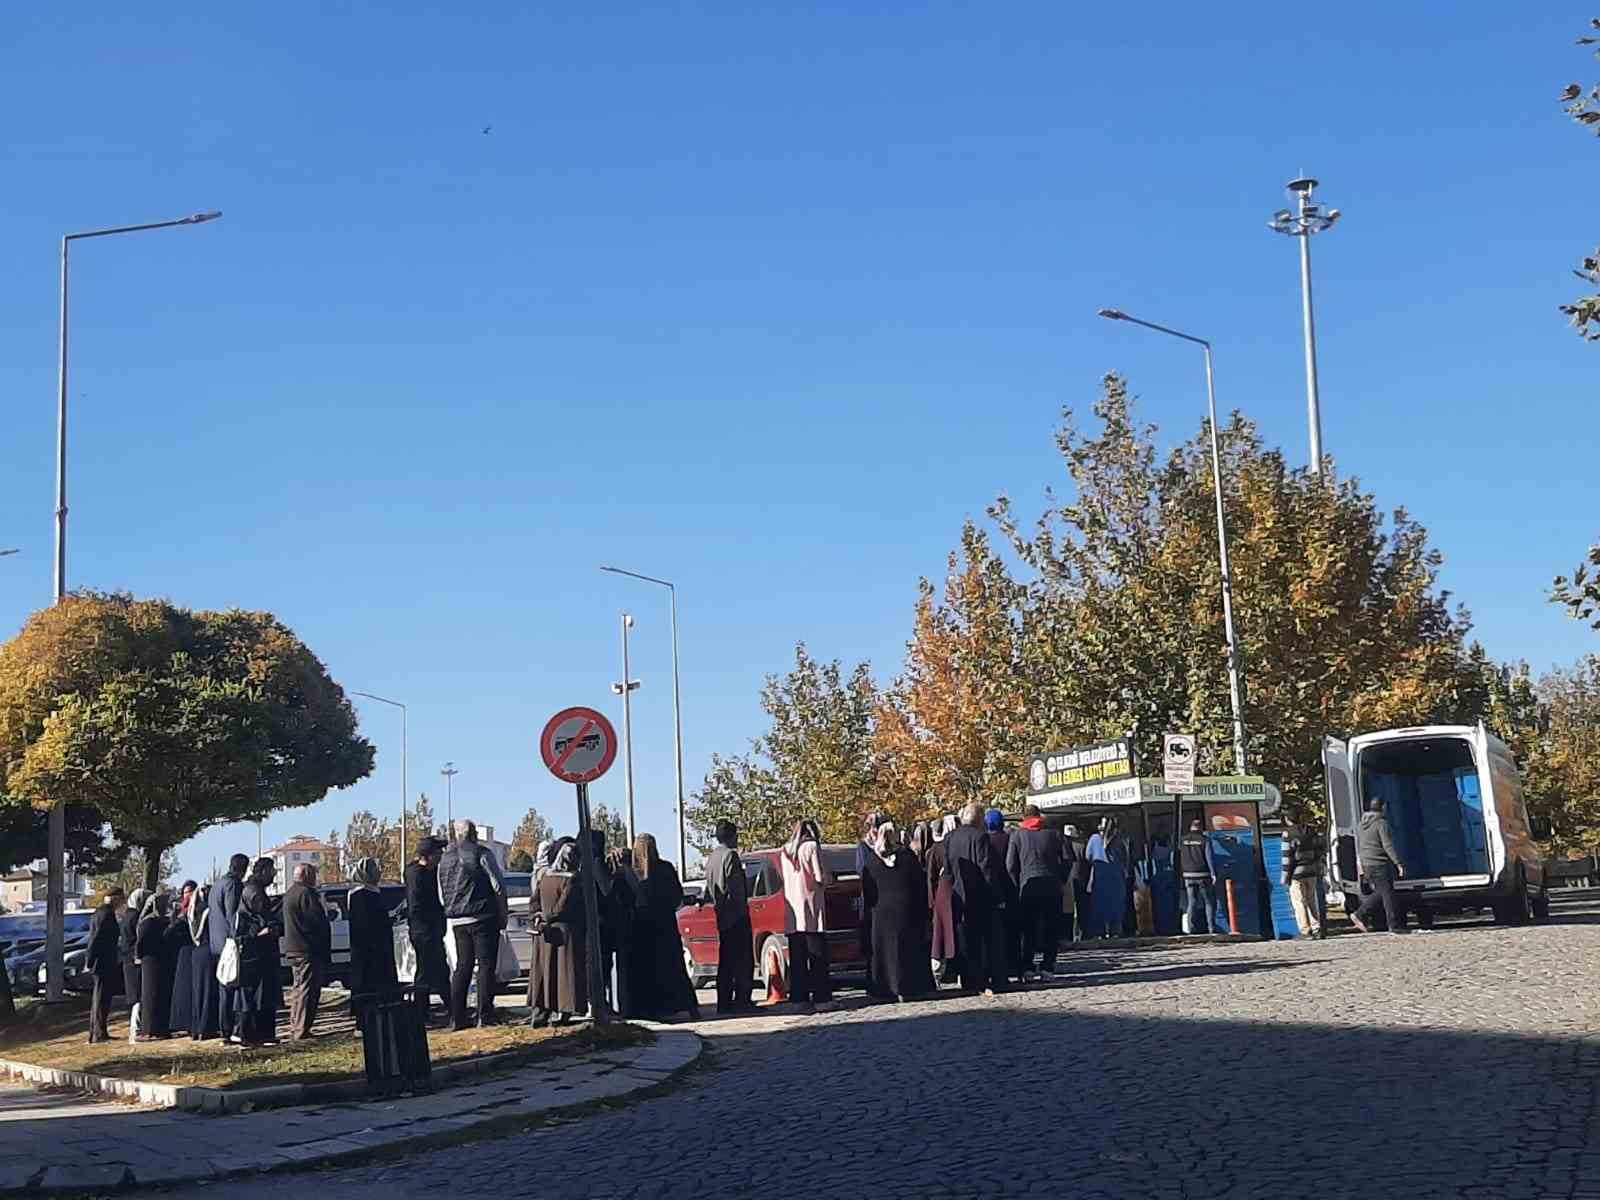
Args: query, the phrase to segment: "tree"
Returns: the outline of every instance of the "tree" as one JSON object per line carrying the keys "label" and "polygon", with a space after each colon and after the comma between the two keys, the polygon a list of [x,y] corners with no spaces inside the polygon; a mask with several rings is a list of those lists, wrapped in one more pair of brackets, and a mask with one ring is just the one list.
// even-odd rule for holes
{"label": "tree", "polygon": [[827,839],[853,839],[862,816],[877,805],[877,766],[872,742],[878,695],[866,664],[859,665],[846,677],[839,662],[818,663],[802,643],[796,646],[796,665],[786,677],[768,676],[760,701],[771,722],[767,732],[752,742],[751,753],[728,760],[716,755],[701,790],[691,798],[687,814],[699,847],[709,846],[717,820],[727,818],[740,825],[746,845],[776,845],[788,837],[794,821],[806,816],[817,818]]}
{"label": "tree", "polygon": [[176,874],[176,858],[171,852],[164,854],[154,873],[156,881],[153,886],[150,882],[151,872],[145,858],[145,851],[136,847],[129,852],[120,869],[92,877],[92,885],[96,894],[102,895],[114,887],[121,888],[125,894],[131,894],[136,888],[167,887]]}
{"label": "tree", "polygon": [[[68,807],[66,814],[66,847],[69,859],[76,869],[91,875],[118,871],[128,849],[107,840],[105,820],[98,810],[88,807]],[[4,795],[0,795],[0,873],[45,857],[48,849],[48,812],[23,803],[8,802]]]}
{"label": "tree", "polygon": [[[1600,84],[1596,84],[1585,93],[1583,86],[1575,82],[1566,87],[1560,97],[1566,111],[1573,119],[1600,134]],[[1600,340],[1600,293],[1578,298],[1573,304],[1559,306],[1586,340]],[[1573,273],[1590,285],[1600,285],[1600,249],[1582,260],[1581,267]],[[1600,38],[1585,36],[1576,40],[1581,45],[1592,45],[1600,42]],[[1600,31],[1600,18],[1591,19],[1591,28]]]}
{"label": "tree", "polygon": [[1574,570],[1571,577],[1558,577],[1554,580],[1552,600],[1567,607],[1573,619],[1591,622],[1591,628],[1600,629],[1600,541],[1590,547],[1586,560]]}
{"label": "tree", "polygon": [[624,813],[611,811],[604,803],[593,806],[590,816],[591,827],[604,835],[607,849],[630,849],[632,845]]}
{"label": "tree", "polygon": [[1012,807],[1025,778],[1028,759],[1035,752],[1030,719],[1030,693],[1023,667],[1023,605],[1026,595],[991,549],[986,535],[969,522],[963,529],[961,562],[951,553],[941,604],[930,581],[922,579],[904,673],[878,703],[873,741],[880,761],[883,801],[876,806],[903,822],[954,811],[969,801]]}
{"label": "tree", "polygon": [[397,879],[401,877],[403,865],[398,860],[398,826],[366,810],[359,810],[352,815],[346,829],[344,840],[344,859],[347,872],[362,859],[369,857],[378,859],[383,879]]}
{"label": "tree", "polygon": [[448,841],[447,832],[436,826],[431,804],[426,792],[421,792],[408,820],[408,835],[411,843],[406,856],[407,862],[415,856],[417,846],[422,837],[432,835],[441,837]]}
{"label": "tree", "polygon": [[122,842],[144,849],[150,886],[165,851],[206,828],[308,804],[371,773],[374,749],[356,733],[356,717],[345,695],[304,643],[268,613],[188,611],[163,602],[86,591],[35,614],[0,652],[0,784],[7,802],[45,809],[57,802],[99,811]]}
{"label": "tree", "polygon": [[323,858],[319,871],[319,881],[324,884],[340,884],[348,881],[348,875],[344,867],[346,852],[342,845],[340,835],[337,830],[332,830],[325,840],[332,849],[332,853]]}
{"label": "tree", "polygon": [[[1469,620],[1435,584],[1441,559],[1421,527],[1399,509],[1386,520],[1355,480],[1320,479],[1304,469],[1290,470],[1279,451],[1266,449],[1254,425],[1236,413],[1220,433],[1250,768],[1280,786],[1293,817],[1322,810],[1321,741],[1324,735],[1441,720],[1475,720],[1487,704],[1482,670],[1464,645]],[[1111,374],[1094,408],[1099,434],[1083,432],[1068,409],[1058,440],[1075,492],[1070,502],[1051,503],[1030,536],[1022,533],[1004,496],[991,511],[1033,573],[1022,619],[1023,659],[1036,749],[1132,731],[1140,762],[1158,763],[1162,732],[1182,730],[1198,734],[1202,771],[1227,774],[1234,769],[1208,427],[1157,463],[1152,427],[1136,424],[1124,380]]]}
{"label": "tree", "polygon": [[530,807],[515,829],[511,843],[513,851],[520,851],[525,853],[531,861],[536,854],[540,845],[551,840],[554,836],[552,826],[535,808]]}
{"label": "tree", "polygon": [[514,847],[508,855],[507,864],[508,869],[514,872],[532,872],[535,867],[535,861],[533,855],[519,847]]}

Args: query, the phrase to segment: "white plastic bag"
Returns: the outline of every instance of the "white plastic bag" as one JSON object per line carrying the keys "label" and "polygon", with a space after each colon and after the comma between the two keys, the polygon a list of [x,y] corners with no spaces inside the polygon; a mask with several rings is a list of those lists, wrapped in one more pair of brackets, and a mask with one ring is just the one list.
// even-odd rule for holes
{"label": "white plastic bag", "polygon": [[129,1027],[129,1039],[130,1044],[136,1043],[141,1032],[140,1027],[142,1012],[142,1005],[136,1001],[131,1008]]}
{"label": "white plastic bag", "polygon": [[509,982],[517,978],[521,972],[520,964],[515,950],[505,930],[499,932],[498,950],[496,968],[496,980],[501,983]]}
{"label": "white plastic bag", "polygon": [[226,939],[223,951],[218,960],[215,972],[218,983],[225,987],[234,986],[238,981],[240,973],[239,951],[236,937]]}

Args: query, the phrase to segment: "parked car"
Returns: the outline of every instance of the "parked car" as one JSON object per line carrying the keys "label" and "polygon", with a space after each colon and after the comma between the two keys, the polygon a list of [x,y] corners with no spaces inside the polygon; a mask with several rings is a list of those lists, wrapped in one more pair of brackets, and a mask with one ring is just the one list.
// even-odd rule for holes
{"label": "parked car", "polygon": [[[33,996],[44,984],[44,968],[46,933],[46,915],[41,912],[0,915],[0,954],[14,995]],[[64,915],[66,962],[65,986],[73,990],[81,990],[82,965],[86,953],[89,927],[94,911],[87,909],[68,909]]]}
{"label": "parked car", "polygon": [[[757,978],[764,982],[774,973],[786,984],[789,974],[782,882],[776,848],[741,851],[749,884],[749,904]],[[853,846],[824,845],[821,857],[827,878],[825,890],[825,932],[832,974],[860,973],[866,969],[859,942],[860,919],[855,906],[861,890]],[[685,967],[697,988],[714,981],[720,953],[714,910],[697,899],[678,910],[678,923],[685,949]]]}
{"label": "parked car", "polygon": [[1490,907],[1499,923],[1513,924],[1548,916],[1548,883],[1543,856],[1533,839],[1549,835],[1542,822],[1529,819],[1520,775],[1512,750],[1482,725],[1472,726],[1426,726],[1379,731],[1344,740],[1324,738],[1324,755],[1329,804],[1329,889],[1342,892],[1346,911],[1352,913],[1361,901],[1356,839],[1360,818],[1375,798],[1383,798],[1395,844],[1405,866],[1405,875],[1394,882],[1397,894],[1419,901],[1429,915]]}

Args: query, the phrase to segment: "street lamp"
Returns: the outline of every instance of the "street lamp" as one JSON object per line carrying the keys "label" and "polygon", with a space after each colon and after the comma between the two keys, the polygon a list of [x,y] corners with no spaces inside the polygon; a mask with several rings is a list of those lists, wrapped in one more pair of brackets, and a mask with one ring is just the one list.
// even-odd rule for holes
{"label": "street lamp", "polygon": [[1207,389],[1222,598],[1227,648],[1232,713],[1235,769],[1240,776],[1246,773],[1245,733],[1242,712],[1239,657],[1234,627],[1232,600],[1232,581],[1224,506],[1220,458],[1220,448],[1215,400],[1211,344],[1204,339],[1134,317],[1115,309],[1104,308],[1097,311],[1099,316],[1116,321],[1125,321],[1199,345],[1204,350]]}
{"label": "street lamp", "polygon": [[406,835],[408,792],[408,710],[404,703],[368,692],[354,690],[352,694],[391,706],[400,710],[402,721],[402,802],[400,810],[400,827],[399,870],[403,878],[406,862],[405,850],[407,846]]}
{"label": "street lamp", "polygon": [[[68,315],[69,250],[71,242],[113,235],[204,223],[221,217],[221,212],[204,212],[169,221],[101,229],[65,235],[61,240],[57,435],[57,475],[55,525],[54,601],[58,603],[66,596],[67,448]],[[64,960],[65,804],[59,801],[50,808],[48,823],[47,858],[47,928],[46,949],[47,981],[46,998],[49,1003],[63,1000]]]}
{"label": "street lamp", "polygon": [[454,766],[452,761],[448,761],[440,773],[446,779],[447,787],[447,820],[449,824],[449,836],[451,841],[455,841],[455,834],[453,814],[453,778],[460,773]]}
{"label": "street lamp", "polygon": [[1319,185],[1316,179],[1303,177],[1288,182],[1287,188],[1296,198],[1296,210],[1283,209],[1276,212],[1268,226],[1276,232],[1299,239],[1302,283],[1302,295],[1311,461],[1314,473],[1320,477],[1323,473],[1322,435],[1312,296],[1310,246],[1311,236],[1329,230],[1341,215],[1338,209],[1325,209],[1313,202],[1313,191]]}
{"label": "street lamp", "polygon": [[640,682],[631,678],[629,650],[629,632],[635,622],[632,615],[624,613],[621,619],[623,667],[623,682],[610,685],[613,693],[622,696],[624,708],[624,738],[625,776],[628,835],[631,843],[637,836],[631,738],[631,694],[641,686]]}
{"label": "street lamp", "polygon": [[677,824],[680,874],[687,878],[687,844],[682,742],[681,697],[679,669],[678,631],[675,585],[669,581],[612,566],[600,566],[601,571],[628,577],[667,588],[670,598],[674,719],[674,734],[677,794]]}

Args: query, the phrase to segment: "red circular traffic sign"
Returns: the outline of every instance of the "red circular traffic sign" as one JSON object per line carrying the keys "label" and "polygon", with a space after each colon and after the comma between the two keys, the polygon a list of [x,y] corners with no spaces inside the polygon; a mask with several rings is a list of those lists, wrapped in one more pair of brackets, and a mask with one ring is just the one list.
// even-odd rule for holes
{"label": "red circular traffic sign", "polygon": [[546,725],[540,739],[541,754],[546,765],[557,778],[569,783],[586,784],[600,777],[613,765],[617,750],[617,738],[613,726],[601,712],[587,707],[571,707],[556,714]]}

